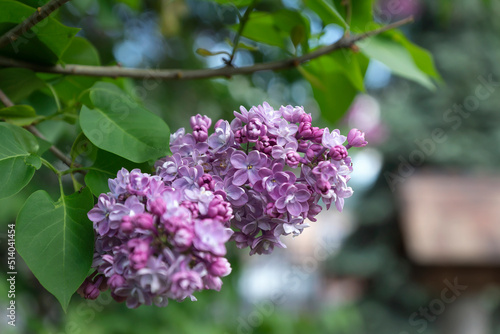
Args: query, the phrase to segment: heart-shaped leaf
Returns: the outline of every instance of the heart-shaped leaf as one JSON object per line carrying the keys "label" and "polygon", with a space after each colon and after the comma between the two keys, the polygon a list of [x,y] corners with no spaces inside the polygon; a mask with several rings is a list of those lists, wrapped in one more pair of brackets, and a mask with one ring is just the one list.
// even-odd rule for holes
{"label": "heart-shaped leaf", "polygon": [[59,201],[54,203],[46,191],[40,190],[32,194],[26,201],[17,218],[16,225],[16,244],[17,250],[40,283],[59,300],[65,311],[73,294],[85,279],[92,262],[94,237],[92,224],[87,217],[87,212],[93,207],[93,196],[88,188],[84,188],[81,192],[66,196],[62,196]]}
{"label": "heart-shaped leaf", "polygon": [[8,197],[17,193],[28,184],[37,169],[41,168],[41,162],[40,157],[36,154],[39,148],[39,145],[36,139],[32,134],[20,127],[6,123],[0,123],[0,180],[0,198]]}

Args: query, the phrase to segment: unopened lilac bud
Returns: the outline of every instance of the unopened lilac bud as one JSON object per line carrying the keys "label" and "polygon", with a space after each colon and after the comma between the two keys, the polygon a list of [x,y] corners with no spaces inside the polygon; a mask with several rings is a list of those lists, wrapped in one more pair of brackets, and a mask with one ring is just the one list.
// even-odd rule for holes
{"label": "unopened lilac bud", "polygon": [[245,125],[241,131],[242,136],[243,136],[247,138],[249,142],[254,142],[258,141],[259,137],[265,135],[267,131],[267,127],[262,122],[262,121],[257,118],[254,118],[249,121],[249,123]]}
{"label": "unopened lilac bud", "polygon": [[313,131],[311,123],[307,122],[302,122],[299,124],[298,133],[297,131],[298,136],[303,138],[306,139],[310,139],[313,135]]}
{"label": "unopened lilac bud", "polygon": [[101,285],[104,279],[104,275],[98,275],[93,279],[87,277],[83,284],[82,284],[78,290],[78,293],[84,298],[93,300],[97,299],[100,294],[100,290],[99,288]]}
{"label": "unopened lilac bud", "polygon": [[122,216],[122,221],[120,225],[120,229],[125,233],[129,234],[130,233],[134,230],[134,225],[132,221],[132,217],[128,216],[124,216],[123,218]]}
{"label": "unopened lilac bud", "polygon": [[330,150],[328,156],[333,159],[339,161],[347,157],[348,155],[347,149],[342,145],[337,145]]}
{"label": "unopened lilac bud", "polygon": [[297,152],[301,152],[305,153],[309,147],[309,142],[300,140],[299,139],[298,144]]}
{"label": "unopened lilac bud", "polygon": [[289,166],[293,168],[297,167],[300,161],[300,155],[295,151],[290,151],[286,153],[286,162]]}
{"label": "unopened lilac bud", "polygon": [[157,198],[148,202],[149,207],[149,211],[150,211],[154,214],[160,216],[164,214],[166,210],[166,204],[162,198]]}
{"label": "unopened lilac bud", "polygon": [[229,275],[231,272],[231,268],[230,264],[225,257],[217,257],[215,261],[211,263],[208,269],[209,273],[214,276],[223,277]]}
{"label": "unopened lilac bud", "polygon": [[135,225],[140,228],[143,229],[148,230],[152,230],[154,229],[154,225],[153,216],[147,213],[142,213],[144,214],[139,214],[133,217]]}
{"label": "unopened lilac bud", "polygon": [[199,211],[198,204],[190,201],[185,201],[181,203],[181,207],[182,206],[186,208],[191,212],[192,218],[197,218],[199,215]]}
{"label": "unopened lilac bud", "polygon": [[237,130],[234,135],[234,137],[235,141],[239,144],[242,144],[248,142],[248,141],[245,135],[243,130]]}
{"label": "unopened lilac bud", "polygon": [[131,265],[135,270],[139,270],[145,266],[150,255],[150,248],[149,241],[140,239],[132,239],[127,242],[127,245],[131,251],[129,255],[129,260]]}
{"label": "unopened lilac bud", "polygon": [[207,140],[208,138],[208,131],[206,127],[202,125],[197,125],[193,127],[193,137],[199,142],[203,142]]}
{"label": "unopened lilac bud", "polygon": [[324,129],[323,128],[313,127],[312,130],[313,131],[312,136],[312,140],[317,143],[319,144],[322,143],[322,139],[324,131]]}
{"label": "unopened lilac bud", "polygon": [[205,129],[206,131],[209,127],[210,128],[212,122],[210,118],[208,116],[197,114],[196,116],[192,116],[190,119],[190,124],[194,131],[194,127],[197,126],[203,126]]}
{"label": "unopened lilac bud", "polygon": [[309,147],[310,148],[306,151],[306,155],[308,159],[312,161],[314,158],[315,160],[316,155],[322,150],[322,146],[320,145],[314,144]]}
{"label": "unopened lilac bud", "polygon": [[368,143],[365,139],[365,133],[355,128],[354,128],[349,131],[347,138],[348,142],[348,144],[352,147],[363,147],[367,145]]}
{"label": "unopened lilac bud", "polygon": [[301,115],[300,118],[299,122],[302,123],[310,123],[312,122],[312,118],[311,114],[307,114],[305,113]]}
{"label": "unopened lilac bud", "polygon": [[111,289],[115,290],[114,289],[124,286],[126,283],[125,278],[122,276],[117,274],[113,274],[108,280],[108,283],[111,288]]}
{"label": "unopened lilac bud", "polygon": [[199,177],[197,182],[200,187],[203,187],[208,190],[214,190],[215,186],[215,182],[210,174],[205,174],[200,177]]}
{"label": "unopened lilac bud", "polygon": [[261,136],[260,138],[255,144],[256,149],[266,154],[270,155],[272,151],[273,145],[274,147],[277,143],[276,142],[276,138],[268,137],[270,136],[264,135],[266,136]]}
{"label": "unopened lilac bud", "polygon": [[96,286],[92,285],[88,285],[84,292],[86,300],[87,299],[89,299],[94,300],[98,298],[100,294],[100,290]]}

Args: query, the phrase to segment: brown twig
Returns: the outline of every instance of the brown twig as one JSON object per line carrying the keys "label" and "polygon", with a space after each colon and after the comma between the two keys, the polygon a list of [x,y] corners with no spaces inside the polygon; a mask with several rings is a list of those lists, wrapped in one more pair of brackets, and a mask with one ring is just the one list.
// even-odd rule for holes
{"label": "brown twig", "polygon": [[243,16],[240,20],[239,24],[239,28],[234,40],[233,45],[233,49],[231,53],[230,57],[226,63],[228,64],[226,65],[232,65],[232,63],[236,54],[236,52],[238,48],[239,41],[243,33],[245,26],[249,19],[252,12],[257,4],[258,0],[254,0],[247,8]]}
{"label": "brown twig", "polygon": [[30,29],[41,21],[47,17],[54,11],[63,5],[70,0],[52,0],[43,6],[38,8],[33,14],[24,21],[16,26],[0,37],[0,49],[8,45],[14,41],[19,37],[24,34]]}
{"label": "brown twig", "polygon": [[101,77],[111,77],[115,78],[122,77],[137,78],[135,79],[153,78],[161,80],[181,80],[202,79],[218,77],[230,77],[237,75],[249,74],[260,71],[272,70],[275,71],[295,67],[301,64],[330,53],[340,49],[344,49],[354,47],[355,43],[366,38],[380,34],[384,32],[398,27],[413,21],[413,16],[408,18],[395,22],[375,30],[364,33],[342,37],[340,40],[330,45],[322,47],[302,56],[282,60],[263,63],[238,68],[230,66],[221,68],[192,70],[168,69],[162,69],[158,70],[126,68],[115,66],[88,66],[82,65],[48,66],[35,64],[3,57],[0,57],[0,66],[26,68],[38,72],[71,75]]}
{"label": "brown twig", "polygon": [[[72,160],[66,156],[63,152],[53,145],[52,145],[49,150],[60,160],[64,163],[69,167],[72,167]],[[10,107],[14,106],[14,104],[0,88],[0,100],[6,107]],[[47,140],[43,134],[34,126],[30,125],[26,127],[26,129],[36,136],[44,140]]]}

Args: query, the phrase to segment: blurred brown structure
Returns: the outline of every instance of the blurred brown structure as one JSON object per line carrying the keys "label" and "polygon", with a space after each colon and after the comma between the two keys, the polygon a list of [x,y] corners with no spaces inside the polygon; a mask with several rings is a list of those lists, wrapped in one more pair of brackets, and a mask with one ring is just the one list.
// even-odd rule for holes
{"label": "blurred brown structure", "polygon": [[473,288],[481,288],[492,283],[500,283],[500,176],[451,175],[440,173],[426,173],[413,176],[407,180],[401,190],[401,228],[406,251],[409,258],[416,266],[417,278],[438,289],[442,289],[442,280],[459,277],[461,282]]}

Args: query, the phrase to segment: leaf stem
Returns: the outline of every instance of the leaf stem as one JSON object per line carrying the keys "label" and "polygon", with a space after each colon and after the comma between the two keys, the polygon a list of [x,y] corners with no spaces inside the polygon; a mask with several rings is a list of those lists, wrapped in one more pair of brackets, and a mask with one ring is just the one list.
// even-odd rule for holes
{"label": "leaf stem", "polygon": [[56,169],[52,164],[45,159],[43,158],[41,158],[42,164],[54,172],[58,177],[59,179],[61,176],[61,172]]}
{"label": "leaf stem", "polygon": [[76,172],[77,173],[81,173],[88,170],[93,170],[96,168],[90,167],[77,167],[75,168],[70,168],[66,170],[60,172],[61,175],[72,174]]}

